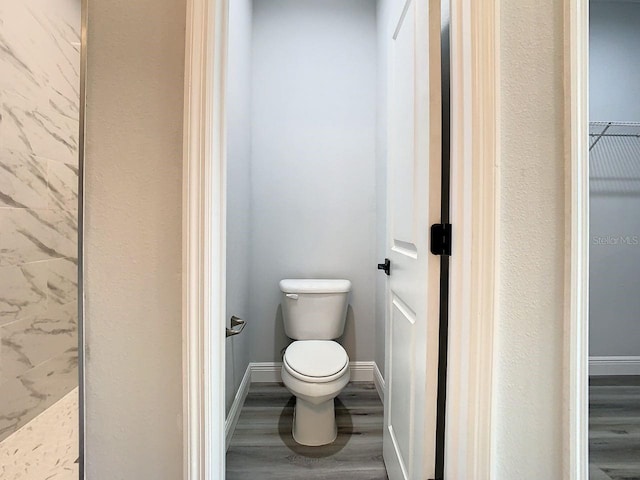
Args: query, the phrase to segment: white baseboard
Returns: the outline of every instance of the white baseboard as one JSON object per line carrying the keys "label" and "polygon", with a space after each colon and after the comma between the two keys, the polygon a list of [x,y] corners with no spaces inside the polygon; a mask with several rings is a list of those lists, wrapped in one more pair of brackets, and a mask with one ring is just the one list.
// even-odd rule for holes
{"label": "white baseboard", "polygon": [[[225,423],[226,448],[228,449],[234,432],[251,383],[268,383],[281,382],[281,374],[282,362],[251,362],[248,366],[237,392]],[[385,382],[375,362],[371,361],[362,361],[358,362],[350,362],[351,376],[351,381],[368,382],[373,382],[381,399],[384,404],[384,388]]]}
{"label": "white baseboard", "polygon": [[374,372],[375,362],[371,361],[357,361],[355,362],[350,362],[351,377],[350,381],[365,382],[374,382]]}
{"label": "white baseboard", "polygon": [[251,372],[251,383],[265,383],[282,382],[281,375],[282,362],[253,362],[250,364]]}
{"label": "white baseboard", "polygon": [[640,375],[640,356],[593,356],[589,358],[589,375]]}
{"label": "white baseboard", "polygon": [[376,363],[374,362],[373,382],[376,388],[378,394],[384,406],[384,401],[385,381]]}
{"label": "white baseboard", "polygon": [[[281,374],[282,362],[253,362],[250,364],[251,372],[251,382],[256,383],[260,383],[281,382]],[[375,362],[371,361],[358,361],[354,362],[350,362],[351,376],[351,381],[374,381],[374,372]]]}
{"label": "white baseboard", "polygon": [[249,364],[246,370],[239,387],[228,415],[225,422],[225,434],[226,441],[225,443],[227,451],[228,449],[234,432],[243,406],[248,393],[252,378],[252,371],[251,364]]}

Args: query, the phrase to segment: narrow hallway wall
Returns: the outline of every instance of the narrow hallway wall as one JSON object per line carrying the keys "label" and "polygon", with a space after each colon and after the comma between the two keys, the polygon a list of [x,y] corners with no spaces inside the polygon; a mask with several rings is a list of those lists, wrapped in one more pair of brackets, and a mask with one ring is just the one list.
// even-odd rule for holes
{"label": "narrow hallway wall", "polygon": [[499,283],[497,293],[497,316],[495,333],[492,460],[495,480],[533,480],[566,478],[563,472],[563,336],[564,332],[565,192],[563,57],[564,40],[563,3],[553,0],[501,0],[500,5],[500,97],[499,178],[500,230],[498,252]]}
{"label": "narrow hallway wall", "polygon": [[88,24],[88,49],[85,178],[85,270],[86,396],[86,476],[90,479],[128,480],[133,479],[175,480],[183,477],[182,388],[182,217],[183,119],[186,3],[179,0],[91,0]]}

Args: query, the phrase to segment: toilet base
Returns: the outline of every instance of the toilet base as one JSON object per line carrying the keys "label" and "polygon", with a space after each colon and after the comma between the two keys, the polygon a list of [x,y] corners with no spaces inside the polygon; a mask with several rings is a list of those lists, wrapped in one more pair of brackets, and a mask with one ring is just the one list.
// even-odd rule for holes
{"label": "toilet base", "polygon": [[337,437],[337,427],[335,417],[334,398],[316,405],[309,402],[297,396],[294,414],[293,428],[292,432],[294,440],[299,444],[307,446],[318,446],[332,443]]}

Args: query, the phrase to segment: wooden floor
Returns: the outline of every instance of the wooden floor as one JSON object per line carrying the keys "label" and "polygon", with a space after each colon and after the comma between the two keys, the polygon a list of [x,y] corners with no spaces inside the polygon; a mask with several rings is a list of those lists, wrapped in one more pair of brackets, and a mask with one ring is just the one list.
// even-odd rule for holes
{"label": "wooden floor", "polygon": [[277,480],[297,479],[312,480],[318,479],[381,480],[388,479],[382,457],[383,406],[372,383],[350,383],[336,400],[336,415],[339,433],[334,444],[320,447],[306,447],[296,444],[292,437],[291,432],[295,399],[282,384],[252,384],[226,456],[227,468],[226,480],[244,479]]}
{"label": "wooden floor", "polygon": [[589,428],[590,480],[640,480],[640,376],[608,376],[590,378],[589,397]]}

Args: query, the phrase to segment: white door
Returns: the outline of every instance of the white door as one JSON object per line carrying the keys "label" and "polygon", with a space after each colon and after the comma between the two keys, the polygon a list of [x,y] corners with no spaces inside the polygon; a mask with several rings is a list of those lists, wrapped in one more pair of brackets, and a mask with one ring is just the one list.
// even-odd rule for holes
{"label": "white door", "polygon": [[429,253],[429,226],[440,221],[441,144],[440,137],[441,114],[440,85],[440,19],[439,0],[407,0],[390,14],[388,57],[388,240],[391,271],[387,284],[388,304],[386,331],[384,442],[384,458],[390,480],[423,480],[434,477],[438,345],[439,277],[439,258]]}

